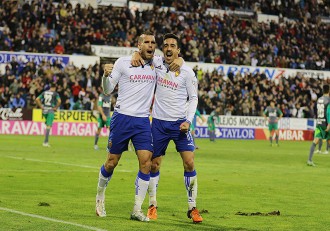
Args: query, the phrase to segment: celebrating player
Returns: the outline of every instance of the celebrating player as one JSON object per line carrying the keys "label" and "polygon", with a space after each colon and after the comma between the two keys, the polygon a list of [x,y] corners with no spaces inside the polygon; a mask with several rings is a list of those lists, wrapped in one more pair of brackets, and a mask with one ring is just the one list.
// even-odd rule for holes
{"label": "celebrating player", "polygon": [[131,139],[135,148],[139,164],[139,171],[135,183],[135,204],[131,215],[131,219],[142,221],[150,221],[143,213],[141,209],[149,184],[150,175],[151,157],[153,149],[151,131],[149,117],[149,111],[152,101],[153,93],[155,88],[156,74],[153,66],[151,60],[154,54],[156,44],[154,35],[150,33],[144,33],[139,37],[138,46],[142,57],[146,63],[144,66],[134,67],[130,65],[131,57],[123,57],[118,59],[113,66],[112,64],[106,64],[104,68],[104,74],[102,78],[102,85],[104,94],[109,95],[118,83],[118,96],[110,126],[110,132],[108,144],[108,156],[104,164],[100,169],[96,199],[96,214],[102,217],[106,216],[104,201],[105,197],[105,189],[113,174],[113,172],[121,157],[122,152],[127,151],[129,140]]}
{"label": "celebrating player", "polygon": [[[173,34],[165,34],[163,40],[163,51],[166,58],[154,57],[154,63],[156,68],[157,78],[157,86],[152,113],[152,131],[154,146],[154,154],[153,152],[149,189],[149,202],[148,217],[151,219],[157,219],[157,204],[156,195],[160,172],[159,173],[162,157],[165,153],[170,140],[174,141],[177,150],[180,154],[184,165],[184,181],[188,198],[188,218],[190,218],[195,222],[202,222],[202,218],[199,213],[196,207],[197,187],[197,176],[194,164],[194,148],[193,139],[189,129],[190,125],[193,120],[198,101],[197,92],[197,79],[192,69],[184,64],[179,71],[175,72],[168,71],[174,59],[177,59],[180,49],[178,44],[179,40],[177,36]],[[184,110],[188,98],[189,98],[187,111]]]}

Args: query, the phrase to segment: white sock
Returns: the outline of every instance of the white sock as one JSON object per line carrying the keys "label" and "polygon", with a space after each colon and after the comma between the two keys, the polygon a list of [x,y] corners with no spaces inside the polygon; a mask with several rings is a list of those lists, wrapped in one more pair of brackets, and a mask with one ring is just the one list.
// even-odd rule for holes
{"label": "white sock", "polygon": [[157,208],[157,201],[156,197],[158,185],[159,180],[160,176],[158,171],[157,173],[150,173],[150,180],[148,189],[149,197],[149,206],[152,205],[156,206]]}
{"label": "white sock", "polygon": [[134,211],[142,210],[141,208],[147,192],[149,184],[150,178],[150,174],[145,174],[140,171],[139,170],[137,177],[135,181],[135,202],[133,210]]}
{"label": "white sock", "polygon": [[[102,166],[99,173],[98,183],[97,190],[96,200],[104,200],[105,196],[105,192],[107,185],[110,180],[112,176],[112,172],[110,173],[106,172],[104,166]],[[105,175],[107,176],[104,176]]]}
{"label": "white sock", "polygon": [[192,172],[184,172],[184,181],[187,192],[188,200],[188,209],[190,210],[194,207],[196,207],[197,189],[198,188],[197,181],[197,175],[195,170]]}

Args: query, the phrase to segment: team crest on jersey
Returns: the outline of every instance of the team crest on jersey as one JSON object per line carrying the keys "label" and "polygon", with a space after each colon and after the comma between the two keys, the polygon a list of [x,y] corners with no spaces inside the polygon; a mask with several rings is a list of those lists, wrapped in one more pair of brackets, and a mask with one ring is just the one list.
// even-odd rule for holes
{"label": "team crest on jersey", "polygon": [[154,69],[154,65],[152,63],[150,66],[153,71]]}
{"label": "team crest on jersey", "polygon": [[176,73],[175,71],[175,77],[178,77],[180,73],[178,70]]}

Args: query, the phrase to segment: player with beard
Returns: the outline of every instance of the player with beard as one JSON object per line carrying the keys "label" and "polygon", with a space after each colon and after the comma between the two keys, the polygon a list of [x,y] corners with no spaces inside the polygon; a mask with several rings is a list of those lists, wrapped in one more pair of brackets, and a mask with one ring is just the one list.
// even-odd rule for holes
{"label": "player with beard", "polygon": [[[197,79],[192,69],[184,64],[178,72],[170,72],[170,66],[175,59],[177,59],[180,52],[179,44],[179,40],[177,36],[173,34],[166,34],[163,38],[163,49],[164,57],[155,56],[153,61],[157,75],[157,84],[152,113],[152,131],[154,146],[154,152],[152,158],[152,162],[149,189],[149,202],[148,217],[151,219],[157,219],[157,203],[156,196],[160,173],[160,167],[162,159],[166,152],[167,146],[172,139],[176,145],[176,149],[180,154],[183,162],[184,170],[184,175],[183,177],[188,199],[188,209],[187,216],[192,219],[194,223],[202,222],[203,218],[200,215],[196,207],[197,187],[197,175],[194,164],[194,149],[193,138],[189,130],[191,124],[193,120],[197,107],[198,100],[197,93]],[[188,107],[185,107],[188,99]]]}
{"label": "player with beard", "polygon": [[135,182],[135,201],[131,219],[141,221],[149,221],[149,218],[144,215],[141,208],[148,188],[150,177],[151,158],[153,150],[152,139],[149,117],[149,111],[152,101],[153,93],[155,88],[156,76],[155,70],[151,60],[154,54],[156,44],[154,35],[147,31],[139,37],[138,46],[141,55],[145,62],[145,66],[133,67],[131,64],[131,57],[123,57],[118,59],[114,65],[110,64],[106,64],[104,68],[104,74],[102,78],[102,87],[105,95],[109,95],[118,84],[118,96],[110,126],[110,133],[108,143],[108,156],[104,164],[100,169],[97,189],[96,202],[96,214],[101,217],[106,216],[105,205],[105,190],[121,157],[122,153],[128,149],[129,140],[132,140],[139,163],[139,170]]}

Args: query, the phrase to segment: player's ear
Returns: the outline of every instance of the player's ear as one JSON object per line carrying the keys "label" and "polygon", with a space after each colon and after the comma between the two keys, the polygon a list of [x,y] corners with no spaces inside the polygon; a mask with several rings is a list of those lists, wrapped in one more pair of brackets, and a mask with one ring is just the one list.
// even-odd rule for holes
{"label": "player's ear", "polygon": [[180,52],[180,48],[178,48],[178,55]]}

